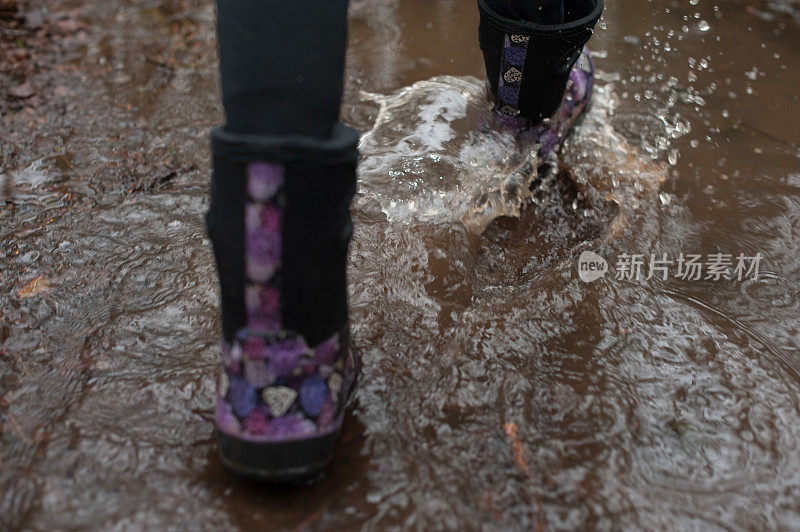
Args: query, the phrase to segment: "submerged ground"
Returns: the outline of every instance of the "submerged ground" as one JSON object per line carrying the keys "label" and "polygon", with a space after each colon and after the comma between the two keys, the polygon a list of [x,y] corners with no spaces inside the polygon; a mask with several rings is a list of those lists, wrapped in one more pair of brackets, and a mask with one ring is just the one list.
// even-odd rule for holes
{"label": "submerged ground", "polygon": [[[796,1],[610,0],[592,45],[599,76],[596,104],[552,172],[534,180],[520,213],[502,192],[526,151],[502,133],[476,133],[486,110],[480,98],[482,73],[474,3],[460,0],[354,0],[343,120],[365,132],[350,270],[353,335],[364,364],[362,384],[331,471],[312,487],[265,488],[228,477],[215,458],[212,414],[218,347],[217,295],[211,251],[202,228],[209,170],[208,128],[220,122],[211,2],[186,0],[98,2],[0,0],[0,181],[0,529],[281,528],[611,528],[752,529],[800,527],[800,133],[797,88],[800,84],[800,6]],[[679,255],[700,254],[706,267],[714,254],[730,255],[732,277],[677,275]],[[578,279],[577,257],[590,249],[606,259],[613,271],[589,284]],[[475,233],[476,202],[491,214],[512,214]],[[759,271],[735,275],[736,256],[762,256]],[[642,277],[624,268],[625,255],[642,255]],[[647,278],[651,254],[674,263]]]}

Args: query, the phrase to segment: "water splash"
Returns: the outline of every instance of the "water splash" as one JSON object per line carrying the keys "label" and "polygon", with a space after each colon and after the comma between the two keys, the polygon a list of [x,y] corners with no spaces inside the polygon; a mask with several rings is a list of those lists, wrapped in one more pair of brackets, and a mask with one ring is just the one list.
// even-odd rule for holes
{"label": "water splash", "polygon": [[[545,162],[537,158],[537,146],[528,139],[500,127],[493,118],[480,81],[472,77],[441,76],[414,84],[387,96],[365,93],[361,97],[380,106],[374,125],[361,139],[360,148],[365,155],[360,168],[363,177],[360,204],[375,203],[390,223],[461,223],[475,234],[479,234],[495,219],[503,216],[518,217],[522,209],[532,201],[531,187],[536,179],[547,179],[538,172]],[[581,190],[598,206],[610,201],[619,205],[621,218],[612,222],[612,235],[624,226],[624,219],[656,194],[667,175],[665,167],[635,148],[611,125],[616,102],[611,83],[596,87],[592,106],[569,139],[561,158]],[[558,167],[558,160],[546,161],[552,167]]]}

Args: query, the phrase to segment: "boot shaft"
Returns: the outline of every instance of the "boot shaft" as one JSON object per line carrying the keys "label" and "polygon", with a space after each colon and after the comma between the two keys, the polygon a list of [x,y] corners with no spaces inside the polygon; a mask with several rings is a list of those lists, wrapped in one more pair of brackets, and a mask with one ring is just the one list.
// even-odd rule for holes
{"label": "boot shaft", "polygon": [[584,46],[593,34],[593,29],[602,12],[603,0],[579,0],[565,3],[565,24],[543,25],[521,20],[513,20],[494,11],[489,0],[478,0],[480,14],[479,41],[484,57],[489,87],[496,112],[518,123],[520,127],[531,127],[551,117],[560,105],[571,70],[578,59]]}

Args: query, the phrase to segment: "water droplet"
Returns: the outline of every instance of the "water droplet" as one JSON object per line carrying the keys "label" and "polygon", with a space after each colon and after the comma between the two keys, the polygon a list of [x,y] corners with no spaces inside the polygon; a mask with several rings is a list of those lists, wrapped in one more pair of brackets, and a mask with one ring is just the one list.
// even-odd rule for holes
{"label": "water droplet", "polygon": [[708,31],[710,29],[710,25],[704,20],[701,20],[698,24],[697,26],[699,31],[704,32]]}
{"label": "water droplet", "polygon": [[677,164],[678,160],[678,151],[673,149],[669,154],[668,157],[668,161],[670,165],[674,166]]}
{"label": "water droplet", "polygon": [[633,35],[625,35],[623,38],[623,42],[630,45],[639,46],[641,43],[640,39],[637,36]]}

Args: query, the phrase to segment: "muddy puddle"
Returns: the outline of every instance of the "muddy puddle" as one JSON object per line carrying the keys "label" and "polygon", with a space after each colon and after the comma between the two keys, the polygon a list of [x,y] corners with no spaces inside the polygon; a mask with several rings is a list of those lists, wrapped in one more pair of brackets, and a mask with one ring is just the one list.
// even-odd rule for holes
{"label": "muddy puddle", "polygon": [[[3,122],[2,198],[0,227],[0,529],[331,528],[573,529],[578,528],[760,529],[800,527],[800,329],[798,263],[800,248],[800,130],[797,119],[800,49],[797,2],[610,1],[591,47],[599,77],[593,106],[558,160],[530,162],[531,145],[487,126],[475,7],[460,0],[363,0],[352,3],[344,120],[364,133],[349,276],[354,342],[364,361],[361,385],[332,469],[312,486],[265,488],[229,477],[215,459],[212,418],[218,327],[216,275],[202,225],[209,169],[207,129],[220,120],[213,39],[213,6],[207,2],[53,2],[44,17],[80,22],[52,55],[55,66],[32,80],[46,98],[34,108],[22,103]],[[732,279],[677,274],[679,255],[730,255]],[[578,257],[588,250],[607,260],[612,270],[590,283],[579,279]],[[737,256],[760,256],[759,271],[734,271]],[[641,276],[625,266],[625,257],[642,256]],[[650,256],[674,264],[650,271]]]}

